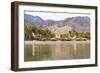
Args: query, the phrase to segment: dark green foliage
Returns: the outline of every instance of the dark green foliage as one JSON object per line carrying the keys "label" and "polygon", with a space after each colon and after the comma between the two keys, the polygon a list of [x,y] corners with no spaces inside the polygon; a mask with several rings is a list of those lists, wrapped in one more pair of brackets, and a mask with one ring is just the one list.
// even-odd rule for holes
{"label": "dark green foliage", "polygon": [[[37,26],[33,25],[35,26],[31,25],[27,25],[29,26],[25,25],[24,30],[24,37],[25,35],[24,40],[41,40],[39,41],[53,40],[53,41],[60,40],[64,41],[77,40],[78,41],[83,40],[90,39],[90,32],[83,32],[69,31],[68,33],[60,35],[60,38],[57,39],[55,36],[57,34],[54,34],[49,30],[45,28]],[[33,32],[35,35],[34,37],[32,34]],[[74,37],[74,38],[73,39],[73,37]],[[84,38],[85,38],[86,39],[84,39]]]}
{"label": "dark green foliage", "polygon": [[[55,35],[51,33],[52,32],[47,29],[39,27],[33,26],[25,26],[24,31],[25,40],[49,40],[49,39],[54,37]],[[35,37],[33,36],[32,35],[33,32],[35,35]]]}
{"label": "dark green foliage", "polygon": [[24,40],[29,40],[33,39],[32,32],[32,27],[28,26],[25,26],[24,31]]}

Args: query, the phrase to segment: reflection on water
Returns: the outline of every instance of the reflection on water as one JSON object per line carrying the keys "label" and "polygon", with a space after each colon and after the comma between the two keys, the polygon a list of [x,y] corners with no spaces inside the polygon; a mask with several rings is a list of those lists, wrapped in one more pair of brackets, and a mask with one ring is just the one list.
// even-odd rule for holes
{"label": "reflection on water", "polygon": [[25,44],[24,48],[25,46],[24,53],[24,61],[36,61],[51,60],[61,60],[76,59],[83,59],[90,58],[90,43],[88,42],[84,42],[86,41],[82,42],[78,41],[79,42],[75,41],[77,42],[70,41],[72,42],[61,42],[57,41],[59,42],[55,41],[51,41],[53,42],[37,42],[36,44],[36,42],[29,44],[30,43],[25,43]]}

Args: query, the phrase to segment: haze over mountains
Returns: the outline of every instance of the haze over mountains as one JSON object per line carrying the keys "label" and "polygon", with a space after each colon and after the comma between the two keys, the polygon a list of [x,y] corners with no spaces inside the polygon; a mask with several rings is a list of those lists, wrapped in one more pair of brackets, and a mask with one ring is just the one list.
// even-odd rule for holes
{"label": "haze over mountains", "polygon": [[47,28],[53,32],[61,32],[61,33],[70,31],[85,32],[90,32],[90,18],[87,16],[82,16],[70,17],[68,19],[66,15],[66,18],[58,21],[52,20],[54,19],[45,20],[42,18],[38,16],[33,16],[28,14],[24,14],[24,19],[25,25],[34,25]]}

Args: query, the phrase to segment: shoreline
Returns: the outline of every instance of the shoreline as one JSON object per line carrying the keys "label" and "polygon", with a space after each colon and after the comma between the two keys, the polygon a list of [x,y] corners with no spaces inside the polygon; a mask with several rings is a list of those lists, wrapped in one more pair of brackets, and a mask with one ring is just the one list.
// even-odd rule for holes
{"label": "shoreline", "polygon": [[50,44],[59,43],[90,43],[90,40],[84,41],[41,41],[33,40],[31,41],[24,41],[25,44],[35,44],[33,43],[38,44],[42,43],[40,44],[45,44],[52,43]]}

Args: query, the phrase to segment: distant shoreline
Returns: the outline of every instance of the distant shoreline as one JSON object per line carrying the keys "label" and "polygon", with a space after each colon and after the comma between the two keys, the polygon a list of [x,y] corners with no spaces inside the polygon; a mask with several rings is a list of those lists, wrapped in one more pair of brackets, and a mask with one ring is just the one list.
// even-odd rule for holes
{"label": "distant shoreline", "polygon": [[50,43],[54,44],[52,43],[90,43],[90,40],[84,41],[41,41],[33,40],[31,41],[24,41],[25,44],[29,44],[38,43],[36,44],[42,43],[46,44]]}

